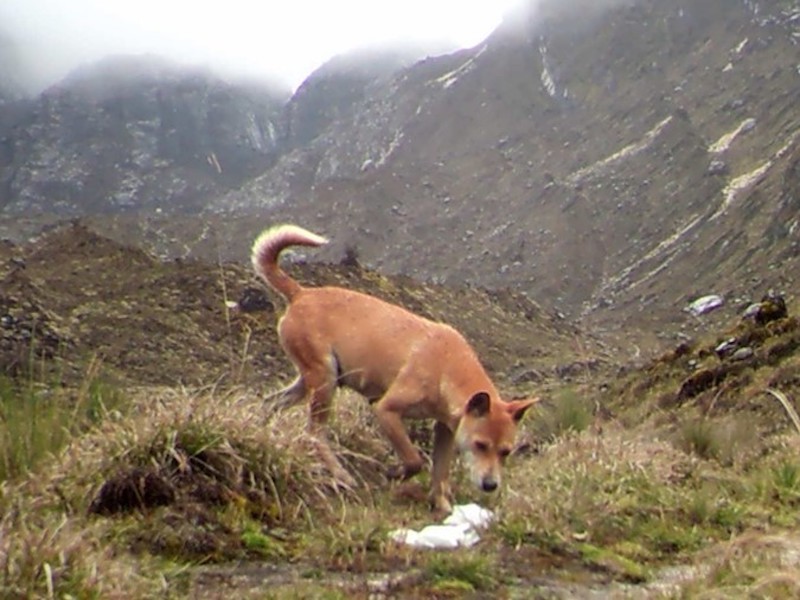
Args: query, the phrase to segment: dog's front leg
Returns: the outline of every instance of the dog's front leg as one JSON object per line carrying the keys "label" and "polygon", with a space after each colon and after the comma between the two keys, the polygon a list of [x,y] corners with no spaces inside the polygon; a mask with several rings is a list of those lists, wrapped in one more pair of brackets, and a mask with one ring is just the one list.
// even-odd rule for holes
{"label": "dog's front leg", "polygon": [[407,479],[420,472],[423,466],[423,461],[419,451],[415,448],[408,435],[402,420],[402,413],[398,409],[399,403],[395,402],[389,397],[385,397],[375,405],[376,418],[401,460],[402,464],[388,469],[387,476],[391,479]]}
{"label": "dog's front leg", "polygon": [[430,501],[434,511],[449,514],[452,510],[451,500],[452,496],[449,479],[450,468],[455,451],[455,436],[449,427],[443,423],[437,421],[434,426],[434,437],[432,479]]}

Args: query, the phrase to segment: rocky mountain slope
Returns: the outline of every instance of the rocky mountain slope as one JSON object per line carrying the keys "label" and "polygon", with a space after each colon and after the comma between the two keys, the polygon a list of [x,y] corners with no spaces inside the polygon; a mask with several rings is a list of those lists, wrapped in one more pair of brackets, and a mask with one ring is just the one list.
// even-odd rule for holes
{"label": "rocky mountain slope", "polygon": [[[254,144],[239,116],[222,129],[250,153],[226,152],[216,144],[171,145],[177,129],[168,129],[153,162],[126,171],[101,199],[79,184],[86,173],[79,160],[63,161],[65,149],[48,156],[56,138],[67,139],[73,126],[28,141],[37,152],[20,151],[23,136],[13,136],[13,157],[36,157],[3,169],[7,196],[4,213],[22,221],[32,194],[56,207],[92,214],[93,222],[121,240],[141,244],[162,255],[243,258],[254,234],[269,222],[294,220],[330,236],[334,243],[316,257],[338,260],[352,246],[365,265],[433,281],[513,288],[598,330],[641,330],[649,342],[666,331],[672,336],[697,324],[681,310],[695,297],[713,292],[725,297],[724,319],[771,288],[791,292],[798,271],[800,162],[799,70],[800,4],[795,0],[686,2],[679,0],[616,2],[609,10],[588,11],[582,2],[546,2],[544,11],[519,12],[476,48],[422,61],[392,73],[396,65],[372,71],[341,70],[313,76],[288,104],[282,119],[261,121],[262,145]],[[97,172],[116,178],[115,164],[136,164],[132,140],[152,140],[152,136],[129,134],[130,121],[110,118],[107,109],[64,122],[98,122],[121,133],[120,153]],[[47,113],[46,106],[63,106],[63,93],[55,89],[38,101],[39,113],[55,121],[60,111]],[[187,131],[208,131],[211,121],[188,122]],[[179,219],[162,213],[170,206],[189,207]],[[84,140],[66,148],[75,155],[85,151]],[[93,156],[115,156],[103,142]],[[180,89],[167,88],[172,99]]]}
{"label": "rocky mountain slope", "polygon": [[[757,293],[766,285],[791,286],[797,241],[798,90],[797,49],[800,15],[797,2],[687,4],[670,1],[626,5],[577,24],[570,14],[556,14],[547,22],[510,23],[472,51],[418,64],[373,93],[351,122],[339,123],[317,139],[312,149],[287,155],[273,170],[214,203],[216,211],[259,210],[265,220],[301,219],[338,234],[339,245],[357,243],[369,264],[449,281],[475,281],[492,286],[509,284],[574,315],[621,305],[627,312],[654,303],[676,311],[694,296],[713,290],[734,297]],[[284,193],[298,180],[309,182],[296,193]]]}
{"label": "rocky mountain slope", "polygon": [[202,71],[193,72],[153,57],[114,57],[78,70],[28,103],[21,104],[5,131],[3,160],[0,164],[0,209],[11,217],[50,212],[59,217],[135,210],[178,213],[196,209],[234,184],[267,168],[276,159],[276,149],[283,135],[280,117],[286,97],[285,93],[254,85],[231,84]]}
{"label": "rocky mountain slope", "polygon": [[[54,371],[66,384],[82,380],[86,366],[99,359],[108,373],[138,384],[196,384],[225,379],[229,385],[231,373],[238,373],[242,383],[270,384],[292,377],[293,370],[278,342],[275,328],[281,307],[247,266],[236,264],[215,265],[196,260],[160,261],[139,249],[119,244],[79,224],[65,224],[46,233],[35,242],[19,246],[8,243],[0,245],[0,374],[13,375],[40,369]],[[447,288],[394,277],[390,279],[353,263],[345,265],[300,264],[291,266],[297,279],[308,285],[340,285],[369,292],[434,319],[454,324],[470,339],[488,369],[508,383],[564,379],[599,365],[604,351],[587,336],[582,345],[592,357],[591,365],[580,364],[586,357],[574,352],[576,329],[517,293]],[[246,312],[226,309],[226,301],[240,301]]]}

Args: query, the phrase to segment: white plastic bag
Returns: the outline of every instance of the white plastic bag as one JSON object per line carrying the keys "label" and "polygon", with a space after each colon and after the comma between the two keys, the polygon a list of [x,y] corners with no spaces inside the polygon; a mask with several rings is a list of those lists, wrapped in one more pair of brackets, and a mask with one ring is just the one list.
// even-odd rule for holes
{"label": "white plastic bag", "polygon": [[450,549],[460,547],[470,547],[477,543],[480,538],[477,530],[487,527],[494,518],[493,512],[476,504],[456,505],[451,514],[445,519],[441,525],[429,525],[419,531],[408,529],[398,529],[389,533],[389,537],[397,542],[414,547],[434,549],[441,548]]}

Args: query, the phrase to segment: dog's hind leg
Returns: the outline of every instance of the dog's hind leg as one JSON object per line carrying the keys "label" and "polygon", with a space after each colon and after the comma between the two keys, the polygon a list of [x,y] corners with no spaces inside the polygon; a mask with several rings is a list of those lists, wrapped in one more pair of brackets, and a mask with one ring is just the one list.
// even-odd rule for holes
{"label": "dog's hind leg", "polygon": [[304,380],[302,376],[298,376],[291,384],[277,391],[267,395],[263,400],[267,407],[267,412],[270,414],[280,410],[288,408],[302,401],[305,397],[307,392]]}
{"label": "dog's hind leg", "polygon": [[317,446],[321,459],[337,481],[347,487],[355,487],[356,483],[352,477],[344,468],[336,457],[330,445],[327,434],[327,426],[331,412],[333,395],[337,385],[337,371],[335,358],[331,358],[321,361],[314,365],[308,365],[301,370],[305,386],[310,396],[308,429],[317,440]]}

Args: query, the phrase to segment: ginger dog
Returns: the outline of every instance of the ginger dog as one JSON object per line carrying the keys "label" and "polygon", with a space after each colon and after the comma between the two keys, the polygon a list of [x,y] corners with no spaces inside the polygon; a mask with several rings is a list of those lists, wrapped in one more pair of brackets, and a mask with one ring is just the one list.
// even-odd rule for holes
{"label": "ginger dog", "polygon": [[[399,307],[365,294],[338,287],[306,288],[280,269],[278,262],[281,251],[290,246],[322,246],[328,240],[294,225],[282,225],[264,231],[253,244],[252,261],[256,272],[289,303],[278,325],[279,340],[300,374],[293,383],[279,392],[281,405],[294,404],[308,397],[310,405],[309,429],[322,436],[330,414],[333,393],[337,386],[346,386],[365,396],[373,406],[376,418],[403,463],[388,470],[390,479],[407,479],[422,470],[424,460],[409,438],[402,418],[435,419],[430,500],[435,511],[451,512],[450,465],[456,448],[465,456],[474,484],[488,493],[500,486],[502,462],[512,452],[518,422],[536,399],[504,402],[467,341],[452,327],[426,319]],[[334,473],[352,482],[323,439],[324,456]]]}

